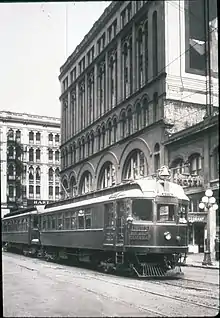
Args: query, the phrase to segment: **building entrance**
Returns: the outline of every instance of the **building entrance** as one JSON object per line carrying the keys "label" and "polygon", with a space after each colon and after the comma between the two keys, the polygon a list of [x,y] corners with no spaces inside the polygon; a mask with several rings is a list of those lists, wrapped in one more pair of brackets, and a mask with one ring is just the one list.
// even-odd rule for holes
{"label": "building entrance", "polygon": [[196,223],[194,224],[195,230],[195,244],[198,245],[198,252],[200,253],[204,253],[204,231],[205,225],[201,223]]}

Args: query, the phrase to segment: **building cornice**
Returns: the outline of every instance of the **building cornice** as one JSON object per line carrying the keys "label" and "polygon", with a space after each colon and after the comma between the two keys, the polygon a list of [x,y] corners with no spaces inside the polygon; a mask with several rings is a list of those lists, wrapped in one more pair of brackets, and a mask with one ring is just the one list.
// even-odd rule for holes
{"label": "building cornice", "polygon": [[103,13],[100,17],[94,24],[92,28],[90,30],[85,36],[81,42],[76,48],[72,54],[68,57],[65,63],[61,66],[60,71],[59,79],[65,74],[66,70],[68,70],[70,66],[70,64],[72,65],[82,53],[85,49],[92,41],[98,33],[102,27],[102,25],[104,25],[123,3],[125,1],[112,1],[109,6],[105,9]]}

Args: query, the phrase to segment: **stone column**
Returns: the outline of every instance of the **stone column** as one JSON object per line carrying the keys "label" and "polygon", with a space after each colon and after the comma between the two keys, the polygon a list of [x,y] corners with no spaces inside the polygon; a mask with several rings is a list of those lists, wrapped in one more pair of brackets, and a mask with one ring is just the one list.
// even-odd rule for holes
{"label": "stone column", "polygon": [[80,118],[79,113],[79,84],[77,84],[76,87],[76,97],[75,101],[76,105],[75,110],[75,132],[76,134],[79,130],[79,116]]}
{"label": "stone column", "polygon": [[[108,52],[106,52],[105,59],[105,74],[104,79],[105,83],[104,98],[104,109],[106,110],[110,109],[111,93],[110,88],[111,87],[109,79],[109,65]],[[103,109],[102,112],[103,114]]]}
{"label": "stone column", "polygon": [[98,93],[97,95],[98,91],[98,77],[97,64],[95,64],[94,69],[94,97],[93,114],[93,121],[97,119],[95,118],[98,118]]}

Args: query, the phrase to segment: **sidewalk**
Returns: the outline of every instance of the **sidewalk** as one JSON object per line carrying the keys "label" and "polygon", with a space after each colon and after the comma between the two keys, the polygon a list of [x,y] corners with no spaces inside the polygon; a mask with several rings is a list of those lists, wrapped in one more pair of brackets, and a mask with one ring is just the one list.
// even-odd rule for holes
{"label": "sidewalk", "polygon": [[186,259],[186,263],[182,265],[185,266],[190,266],[195,267],[206,268],[219,269],[219,261],[217,261],[213,259],[212,262],[213,265],[202,265],[203,260],[204,258],[204,254],[202,253],[197,253],[195,254],[188,254]]}

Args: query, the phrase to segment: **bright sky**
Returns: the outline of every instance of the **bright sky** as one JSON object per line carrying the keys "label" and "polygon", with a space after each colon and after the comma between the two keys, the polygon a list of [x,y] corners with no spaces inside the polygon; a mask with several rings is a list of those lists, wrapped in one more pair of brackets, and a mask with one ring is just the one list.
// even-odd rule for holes
{"label": "bright sky", "polygon": [[64,64],[66,58],[70,55],[105,9],[110,3],[110,1],[101,1],[95,2],[86,1],[82,2],[68,2],[67,8],[68,20],[68,51],[66,54],[66,2],[61,2],[56,3],[50,2],[44,3],[0,3],[0,59],[1,63],[0,78],[0,85],[1,89],[0,98],[0,110],[4,110],[50,116],[56,117],[60,117],[60,106],[59,97],[61,92],[58,78],[60,66]]}

